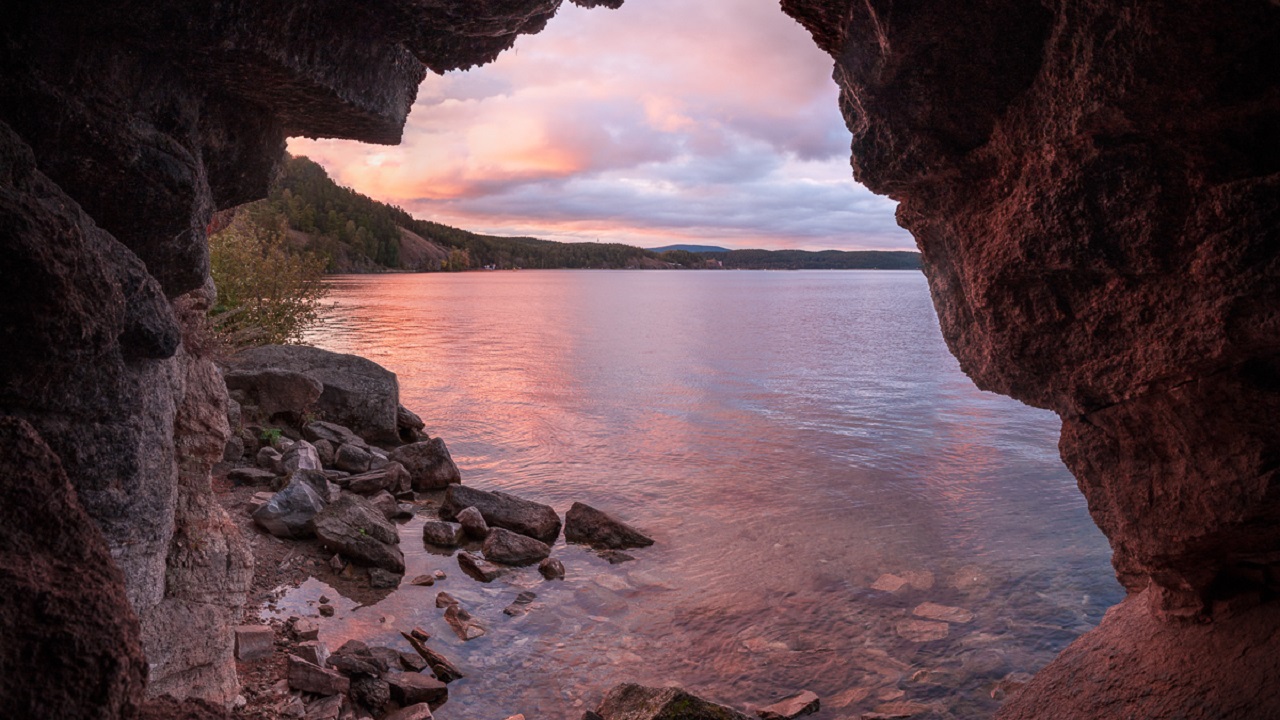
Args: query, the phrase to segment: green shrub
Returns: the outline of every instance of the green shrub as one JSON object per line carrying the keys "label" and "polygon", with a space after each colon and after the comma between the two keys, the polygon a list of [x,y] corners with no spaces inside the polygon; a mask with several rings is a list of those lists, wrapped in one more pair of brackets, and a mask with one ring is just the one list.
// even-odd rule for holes
{"label": "green shrub", "polygon": [[223,342],[233,347],[268,344],[300,343],[305,331],[317,321],[321,302],[327,291],[323,278],[326,261],[312,254],[292,250],[288,247],[285,220],[264,203],[255,203],[238,210],[229,226],[209,236],[211,271],[217,290],[217,303],[210,313],[215,331]]}

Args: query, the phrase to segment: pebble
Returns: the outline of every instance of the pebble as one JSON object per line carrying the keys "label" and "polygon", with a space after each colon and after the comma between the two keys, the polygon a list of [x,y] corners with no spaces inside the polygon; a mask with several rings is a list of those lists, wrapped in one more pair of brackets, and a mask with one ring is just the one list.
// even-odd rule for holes
{"label": "pebble", "polygon": [[330,605],[325,604],[319,606],[318,610],[321,616],[326,617],[333,617],[335,614],[335,608]]}

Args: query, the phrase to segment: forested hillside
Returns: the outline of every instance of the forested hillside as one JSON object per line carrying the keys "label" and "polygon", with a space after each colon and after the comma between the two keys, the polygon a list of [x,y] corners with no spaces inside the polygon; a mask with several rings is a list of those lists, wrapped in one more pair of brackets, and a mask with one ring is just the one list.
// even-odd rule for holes
{"label": "forested hillside", "polygon": [[854,268],[919,269],[918,253],[866,251],[792,251],[736,250],[725,252],[692,252],[682,249],[657,252],[615,243],[564,243],[527,237],[504,237],[484,235],[417,218],[400,208],[380,202],[333,182],[321,166],[305,157],[289,157],[282,176],[273,187],[266,203],[288,223],[292,243],[325,259],[330,272],[431,271],[455,271],[493,267],[498,269],[609,268],[849,269]]}

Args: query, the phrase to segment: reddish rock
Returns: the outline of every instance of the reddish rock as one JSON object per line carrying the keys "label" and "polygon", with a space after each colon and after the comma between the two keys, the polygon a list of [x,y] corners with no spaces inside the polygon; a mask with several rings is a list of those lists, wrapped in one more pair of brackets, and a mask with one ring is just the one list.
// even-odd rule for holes
{"label": "reddish rock", "polygon": [[392,699],[404,706],[425,703],[436,705],[444,703],[448,698],[448,688],[446,684],[434,678],[418,673],[406,672],[389,675],[387,680],[390,685],[390,690]]}
{"label": "reddish rock", "polygon": [[629,525],[604,512],[579,502],[575,502],[566,514],[564,527],[565,539],[569,542],[589,544],[596,548],[607,549],[620,549],[651,546],[654,541]]}
{"label": "reddish rock", "polygon": [[341,673],[314,665],[296,656],[291,655],[288,660],[288,676],[289,686],[293,689],[325,696],[346,693],[350,686],[350,680]]}
{"label": "reddish rock", "polygon": [[234,627],[235,649],[236,659],[243,661],[253,660],[268,656],[274,651],[274,631],[270,626],[262,625],[251,625]]}

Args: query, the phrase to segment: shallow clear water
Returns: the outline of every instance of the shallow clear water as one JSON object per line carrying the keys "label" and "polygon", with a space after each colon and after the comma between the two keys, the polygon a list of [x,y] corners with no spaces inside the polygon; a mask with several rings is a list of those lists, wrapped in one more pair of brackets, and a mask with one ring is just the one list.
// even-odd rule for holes
{"label": "shallow clear water", "polygon": [[[310,339],[319,347],[367,356],[399,374],[403,404],[421,414],[431,435],[444,437],[468,485],[511,492],[565,510],[576,500],[607,510],[655,536],[656,546],[631,552],[638,560],[613,567],[584,548],[559,543],[554,551],[569,569],[565,582],[546,582],[531,568],[484,586],[461,575],[454,560],[422,547],[419,519],[402,527],[409,577],[441,567],[450,577],[433,588],[404,586],[370,607],[339,599],[337,617],[323,622],[322,636],[333,648],[350,636],[409,649],[395,631],[419,625],[433,632],[433,645],[468,669],[437,718],[577,717],[616,682],[675,683],[734,706],[762,705],[805,687],[825,698],[820,718],[855,717],[888,701],[921,701],[957,717],[984,717],[995,710],[994,683],[1007,674],[1037,670],[1122,596],[1109,565],[1109,550],[1057,453],[1056,416],[974,388],[944,346],[923,276],[913,272],[798,272],[524,271],[338,278],[324,325]],[[946,638],[916,642],[907,622],[923,601],[969,610],[974,619],[948,624]],[[489,630],[485,636],[463,644],[448,628],[433,602],[439,589],[453,594]],[[305,612],[331,588],[314,579],[285,595],[275,613]],[[531,613],[513,619],[500,612],[524,588],[538,593]],[[896,594],[870,588],[886,572],[915,580]]]}

